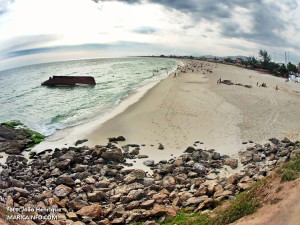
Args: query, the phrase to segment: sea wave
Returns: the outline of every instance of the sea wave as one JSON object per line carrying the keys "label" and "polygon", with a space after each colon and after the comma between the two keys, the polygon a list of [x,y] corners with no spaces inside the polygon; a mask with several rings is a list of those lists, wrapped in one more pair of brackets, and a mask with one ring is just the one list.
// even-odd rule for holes
{"label": "sea wave", "polygon": [[62,121],[70,116],[70,113],[63,113],[65,114],[61,114],[55,115],[55,116],[51,118],[51,122],[48,124],[54,124],[62,122]]}

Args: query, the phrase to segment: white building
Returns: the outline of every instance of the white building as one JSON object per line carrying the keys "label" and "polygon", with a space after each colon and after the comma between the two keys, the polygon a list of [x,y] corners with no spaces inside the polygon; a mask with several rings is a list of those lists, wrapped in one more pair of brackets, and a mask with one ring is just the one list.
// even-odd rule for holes
{"label": "white building", "polygon": [[300,83],[300,74],[296,73],[294,73],[290,72],[288,80],[291,81],[295,82]]}

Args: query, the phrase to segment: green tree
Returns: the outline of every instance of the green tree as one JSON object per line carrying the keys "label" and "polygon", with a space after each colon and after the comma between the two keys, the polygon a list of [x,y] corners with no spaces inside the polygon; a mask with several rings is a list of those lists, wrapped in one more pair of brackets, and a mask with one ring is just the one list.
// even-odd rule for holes
{"label": "green tree", "polygon": [[273,62],[269,62],[266,69],[270,71],[272,73],[276,75],[277,75],[279,71],[278,72],[279,68],[279,65],[277,63]]}
{"label": "green tree", "polygon": [[244,65],[247,69],[249,65],[249,64],[248,60],[242,60],[242,65]]}
{"label": "green tree", "polygon": [[228,57],[223,60],[227,63],[234,63],[234,59],[233,61],[230,57]]}
{"label": "green tree", "polygon": [[261,64],[263,69],[267,69],[268,66],[271,60],[271,57],[266,50],[259,50],[259,56],[261,59]]}
{"label": "green tree", "polygon": [[287,64],[287,68],[288,72],[297,72],[297,66],[293,64],[290,62]]}
{"label": "green tree", "polygon": [[288,73],[288,71],[285,65],[286,64],[282,64],[279,69],[280,74],[283,75]]}
{"label": "green tree", "polygon": [[256,68],[256,66],[258,62],[258,60],[253,56],[249,56],[247,59],[247,65],[251,67],[252,68]]}

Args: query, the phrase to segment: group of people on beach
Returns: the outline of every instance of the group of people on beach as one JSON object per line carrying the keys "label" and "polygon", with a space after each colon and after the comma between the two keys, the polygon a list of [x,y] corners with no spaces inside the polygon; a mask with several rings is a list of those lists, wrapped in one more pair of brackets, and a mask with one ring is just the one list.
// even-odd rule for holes
{"label": "group of people on beach", "polygon": [[[259,85],[259,87],[267,87],[266,83],[264,81],[260,86],[259,84],[257,81],[257,87]],[[279,89],[278,85],[276,85],[275,90],[276,91],[280,90]]]}
{"label": "group of people on beach", "polygon": [[[264,82],[260,85],[259,86],[260,87],[267,87],[267,86],[265,82]],[[258,82],[257,81],[257,85],[258,87]]]}
{"label": "group of people on beach", "polygon": [[[211,67],[211,65],[207,63],[202,63],[198,64],[194,62],[183,66],[177,66],[177,70],[174,73],[174,78],[178,77],[179,76],[183,73],[187,73],[188,71],[193,72],[197,72],[202,71],[204,70],[203,74],[205,74],[205,72],[211,72],[212,74],[212,68],[208,68],[206,67]],[[257,82],[257,86],[260,87],[265,87],[266,89],[267,85],[266,82],[263,82],[263,83],[259,85],[259,82]],[[217,80],[217,84],[221,84],[223,82],[221,77]],[[276,91],[280,89],[279,88],[277,84],[275,88]],[[215,67],[218,67],[217,63]],[[249,77],[252,78],[252,76]],[[250,86],[252,85],[247,85]]]}
{"label": "group of people on beach", "polygon": [[205,67],[210,65],[208,64],[193,62],[182,66],[178,65],[176,71],[175,71],[173,76],[174,78],[177,77],[181,76],[183,74],[192,72],[192,73],[204,71],[203,73],[204,75],[206,71],[207,72],[213,73],[212,68],[208,68],[208,69]]}

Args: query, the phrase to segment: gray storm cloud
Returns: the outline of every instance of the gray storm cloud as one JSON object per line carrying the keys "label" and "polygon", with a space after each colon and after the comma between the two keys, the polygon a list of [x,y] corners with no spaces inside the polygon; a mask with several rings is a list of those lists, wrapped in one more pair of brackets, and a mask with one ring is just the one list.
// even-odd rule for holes
{"label": "gray storm cloud", "polygon": [[[258,44],[270,46],[289,47],[293,47],[300,48],[289,41],[284,37],[284,31],[288,29],[293,22],[287,23],[284,14],[287,14],[281,9],[284,7],[291,11],[299,9],[299,5],[297,0],[289,0],[273,2],[262,0],[245,1],[243,0],[223,0],[218,2],[209,0],[189,0],[185,1],[181,0],[117,0],[115,1],[131,4],[139,4],[150,3],[162,5],[168,9],[174,9],[187,14],[189,14],[193,20],[195,24],[204,20],[218,23],[221,30],[220,35],[227,38],[238,38],[257,43]],[[252,19],[250,20],[252,29],[248,31],[244,31],[242,22],[234,20],[234,14],[239,8],[248,10],[247,15]],[[94,0],[97,2],[103,2],[110,1],[112,0]]]}

